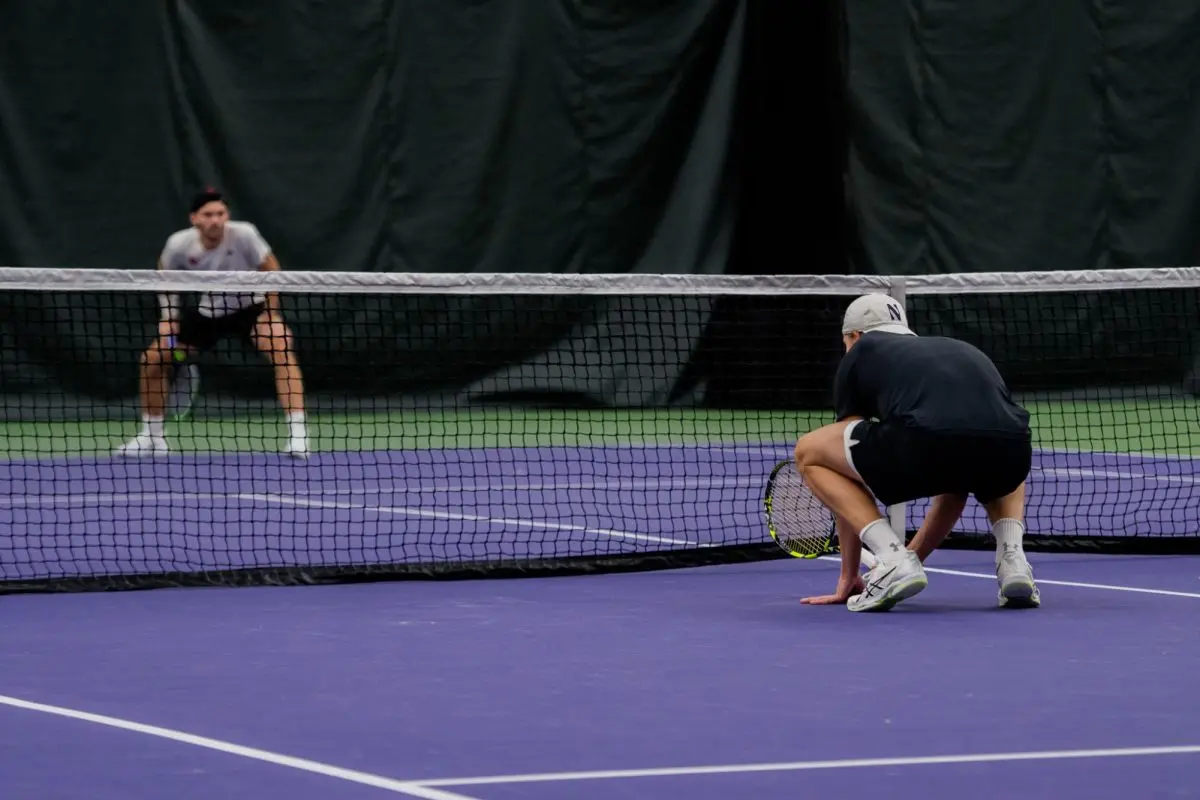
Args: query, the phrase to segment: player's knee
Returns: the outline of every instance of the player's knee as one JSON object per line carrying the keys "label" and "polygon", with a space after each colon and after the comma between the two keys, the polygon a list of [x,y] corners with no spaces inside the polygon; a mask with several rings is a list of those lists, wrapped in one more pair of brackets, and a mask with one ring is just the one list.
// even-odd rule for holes
{"label": "player's knee", "polygon": [[805,464],[805,457],[808,449],[806,441],[807,435],[799,438],[796,443],[794,449],[794,460],[796,465],[802,469]]}
{"label": "player's knee", "polygon": [[833,424],[810,432],[799,438],[794,449],[795,462],[800,469],[816,466],[825,467],[844,473],[843,460],[843,426]]}
{"label": "player's knee", "polygon": [[821,449],[819,432],[811,432],[799,438],[794,449],[794,455],[795,463],[802,469],[810,466],[819,465],[822,461],[820,454]]}

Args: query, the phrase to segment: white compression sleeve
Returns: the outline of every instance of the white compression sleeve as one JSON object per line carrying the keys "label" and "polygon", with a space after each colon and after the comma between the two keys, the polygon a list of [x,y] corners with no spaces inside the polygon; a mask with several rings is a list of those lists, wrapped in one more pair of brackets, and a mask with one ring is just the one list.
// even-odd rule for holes
{"label": "white compression sleeve", "polygon": [[179,294],[165,294],[161,293],[157,295],[160,308],[161,320],[178,320]]}
{"label": "white compression sleeve", "polygon": [[896,533],[885,519],[877,519],[869,524],[860,531],[859,536],[865,547],[880,561],[888,561],[903,554],[905,549],[904,544]]}

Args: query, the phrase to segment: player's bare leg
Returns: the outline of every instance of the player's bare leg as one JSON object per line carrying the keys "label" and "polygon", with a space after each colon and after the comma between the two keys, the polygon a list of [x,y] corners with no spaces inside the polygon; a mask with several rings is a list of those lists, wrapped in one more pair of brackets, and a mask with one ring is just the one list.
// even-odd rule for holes
{"label": "player's bare leg", "polygon": [[885,610],[923,590],[928,583],[919,558],[905,548],[903,541],[880,512],[872,495],[848,461],[845,452],[845,428],[855,421],[847,420],[822,427],[801,437],[795,448],[796,464],[814,495],[850,527],[878,562],[870,573],[863,593],[848,598],[847,607],[854,611]]}
{"label": "player's bare leg", "polygon": [[287,419],[289,430],[289,440],[283,452],[303,459],[309,455],[309,448],[304,399],[303,375],[294,351],[290,329],[276,312],[266,311],[257,319],[252,339],[256,347],[272,364],[277,397]]}
{"label": "player's bare leg", "polygon": [[159,335],[142,355],[139,361],[139,393],[142,412],[143,425],[139,433],[116,450],[118,455],[163,455],[169,452],[165,434],[165,416],[171,373],[172,354],[175,349],[191,350],[174,343],[175,332],[168,322],[160,325]]}
{"label": "player's bare leg", "polygon": [[1011,493],[988,503],[984,504],[996,543],[995,565],[999,589],[998,601],[1001,606],[1008,608],[1032,608],[1040,606],[1040,592],[1034,579],[1032,568],[1027,559],[1023,547],[1024,528],[1025,487],[1024,483]]}

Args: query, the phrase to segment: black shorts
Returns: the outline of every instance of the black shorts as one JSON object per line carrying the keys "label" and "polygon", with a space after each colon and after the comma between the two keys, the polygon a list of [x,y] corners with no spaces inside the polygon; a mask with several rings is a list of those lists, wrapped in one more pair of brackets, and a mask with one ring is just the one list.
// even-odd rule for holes
{"label": "black shorts", "polygon": [[185,311],[181,317],[178,339],[180,343],[199,350],[209,350],[220,340],[226,338],[236,338],[248,340],[258,318],[264,312],[265,304],[258,303],[221,317],[206,317],[193,308]]}
{"label": "black shorts", "polygon": [[875,422],[863,420],[849,427],[846,439],[847,455],[853,466],[880,503],[889,506],[944,494],[972,495],[981,503],[987,503],[1011,493],[1025,481],[1031,469],[1032,447],[1030,438],[1009,438],[996,436],[958,435],[934,433],[892,422]]}

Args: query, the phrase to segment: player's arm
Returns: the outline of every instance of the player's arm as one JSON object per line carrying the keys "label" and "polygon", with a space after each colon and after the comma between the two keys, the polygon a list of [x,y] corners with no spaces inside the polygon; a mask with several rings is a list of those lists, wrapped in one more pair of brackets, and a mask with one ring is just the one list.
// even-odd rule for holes
{"label": "player's arm", "polygon": [[954,495],[944,494],[933,498],[929,509],[918,532],[909,544],[908,549],[916,553],[922,562],[939,546],[951,532],[963,513],[968,499],[966,495]]}
{"label": "player's arm", "polygon": [[839,422],[854,418],[861,418],[867,416],[860,407],[858,400],[854,375],[854,365],[856,361],[856,352],[852,350],[842,358],[835,375],[833,393],[835,419]]}
{"label": "player's arm", "polygon": [[[279,301],[278,293],[273,292],[265,294],[265,309],[272,317],[282,320],[282,316]],[[281,267],[273,252],[268,252],[259,266],[259,271],[269,271],[276,272],[281,271]]]}
{"label": "player's arm", "polygon": [[[157,295],[160,314],[158,326],[159,337],[173,337],[178,335],[178,329],[180,310],[180,297],[178,293],[170,292],[162,292]],[[156,269],[161,272],[171,269],[170,253],[165,253],[157,260]]]}
{"label": "player's arm", "polygon": [[801,604],[824,605],[845,604],[850,596],[863,592],[864,586],[862,578],[859,574],[862,545],[858,535],[839,515],[836,524],[841,554],[842,568],[834,594],[806,597],[801,600]]}
{"label": "player's arm", "polygon": [[837,516],[836,522],[841,556],[841,579],[845,582],[850,582],[859,574],[861,563],[862,542],[858,534],[841,516]]}

